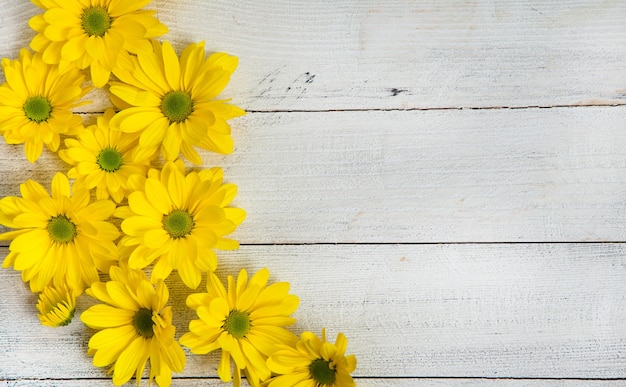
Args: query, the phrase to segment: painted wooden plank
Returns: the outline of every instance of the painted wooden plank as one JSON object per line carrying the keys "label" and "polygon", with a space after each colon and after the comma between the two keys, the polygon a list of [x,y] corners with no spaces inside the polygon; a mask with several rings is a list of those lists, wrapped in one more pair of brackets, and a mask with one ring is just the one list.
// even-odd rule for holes
{"label": "painted wooden plank", "polygon": [[[620,386],[624,384],[624,380],[573,380],[519,379],[478,379],[456,378],[387,378],[383,379],[371,378],[357,378],[356,382],[358,387],[405,387],[428,386],[463,386],[467,387],[482,386],[496,386],[503,385],[519,387],[543,386],[547,385],[561,387],[591,387]],[[111,380],[93,379],[86,380],[36,380],[0,381],[0,386],[13,387],[28,387],[32,386],[43,387],[82,387],[87,383],[92,387],[108,387],[112,386]],[[228,385],[218,380],[205,378],[180,379],[174,378],[171,387],[223,387]],[[129,387],[135,385],[134,383],[127,383]],[[244,380],[243,385],[250,386]],[[145,379],[141,384],[148,383]]]}
{"label": "painted wooden plank", "polygon": [[[622,1],[593,0],[478,2],[460,2],[452,0],[398,1],[382,4],[377,0],[301,1],[278,0],[252,1],[154,0],[149,6],[170,29],[166,39],[173,41],[178,49],[191,42],[205,40],[208,51],[226,51],[241,57],[240,67],[225,94],[248,110],[398,109],[454,107],[530,106],[614,104],[626,104],[626,26],[626,4]],[[0,55],[15,56],[20,48],[28,44],[33,35],[27,28],[27,19],[40,11],[34,5],[24,1],[7,3],[0,11]]]}
{"label": "painted wooden plank", "polygon": [[[623,360],[626,340],[626,244],[495,244],[243,246],[239,251],[220,254],[219,275],[234,274],[243,266],[251,273],[263,267],[270,268],[272,281],[290,281],[291,291],[302,299],[294,331],[326,329],[330,338],[342,330],[349,339],[348,352],[358,356],[357,377],[371,377],[626,378],[626,364]],[[66,327],[54,330],[39,325],[34,305],[36,300],[21,283],[19,275],[11,270],[1,270],[0,275],[0,375],[9,380],[24,378],[56,379],[97,378],[105,377],[104,371],[94,368],[86,354],[86,342],[92,333],[77,321]],[[185,331],[193,313],[184,306],[183,300],[187,292],[174,275],[169,283],[178,335]],[[189,356],[186,370],[179,377],[214,377],[218,356]],[[79,313],[89,302],[81,297]]]}
{"label": "painted wooden plank", "polygon": [[[240,186],[235,203],[248,211],[248,217],[234,235],[243,243],[392,242],[593,241],[626,241],[626,212],[624,190],[626,179],[626,131],[626,107],[587,108],[354,112],[251,114],[233,122],[236,150],[228,156],[203,155],[206,166],[224,166],[226,180]],[[54,172],[66,168],[56,156],[47,153],[35,165],[25,161],[20,147],[0,144],[0,195],[19,195],[18,185],[29,177],[48,185]]]}

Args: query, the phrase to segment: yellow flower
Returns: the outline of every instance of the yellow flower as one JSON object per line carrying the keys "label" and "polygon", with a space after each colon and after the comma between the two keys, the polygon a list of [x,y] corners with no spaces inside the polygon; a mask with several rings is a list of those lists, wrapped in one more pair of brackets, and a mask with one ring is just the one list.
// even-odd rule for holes
{"label": "yellow flower", "polygon": [[92,283],[99,280],[98,270],[106,272],[112,261],[117,259],[117,248],[113,241],[119,236],[119,232],[115,226],[107,221],[115,209],[115,204],[107,199],[89,204],[90,196],[88,190],[82,186],[74,186],[74,194],[70,195],[70,185],[66,175],[57,172],[52,181],[52,196],[37,182],[29,180],[20,185],[22,197],[9,196],[0,200],[0,224],[17,230],[0,234],[0,241],[13,239],[9,247],[10,251],[3,263],[3,268],[12,267],[21,272],[24,283],[30,281],[30,287],[33,292],[40,292],[51,283],[55,286],[66,285],[79,294]]}
{"label": "yellow flower", "polygon": [[160,36],[167,32],[167,27],[161,23],[153,16],[155,11],[140,10],[151,0],[126,1],[114,0],[31,0],[35,5],[44,10],[43,14],[36,15],[29,20],[29,26],[38,33],[29,44],[32,49],[43,54],[43,60],[50,64],[58,64],[63,68],[74,66],[83,69],[90,67],[92,81],[96,87],[102,87],[108,82],[110,75],[120,56],[136,53],[152,51],[148,39]]}
{"label": "yellow flower", "polygon": [[119,203],[130,193],[128,187],[128,178],[132,175],[137,174],[146,176],[152,156],[156,150],[146,148],[140,149],[136,147],[138,139],[138,135],[109,130],[109,121],[115,113],[113,109],[108,109],[105,113],[97,118],[97,125],[90,126],[80,135],[79,139],[65,139],[66,149],[59,151],[59,156],[69,164],[74,166],[68,173],[68,177],[76,179],[76,184],[84,184],[90,189],[96,188],[96,199],[106,199],[112,197],[115,202]]}
{"label": "yellow flower", "polygon": [[92,306],[81,314],[81,320],[89,327],[100,331],[93,335],[88,343],[90,355],[94,355],[93,364],[98,367],[105,367],[112,364],[113,376],[112,380],[115,385],[123,385],[134,375],[139,382],[148,360],[150,361],[150,381],[155,380],[160,387],[171,385],[172,371],[181,372],[185,365],[185,354],[179,343],[174,339],[175,328],[172,324],[172,315],[171,306],[166,306],[170,294],[163,281],[158,281],[154,287],[142,271],[112,266],[110,270],[111,281],[94,283],[86,293],[104,303]]}
{"label": "yellow flower", "polygon": [[76,294],[73,290],[69,289],[64,285],[58,286],[48,286],[40,293],[37,308],[40,313],[38,316],[42,325],[53,327],[58,327],[68,325],[71,321],[74,315],[76,303]]}
{"label": "yellow flower", "polygon": [[154,52],[138,54],[119,66],[114,73],[122,82],[111,82],[111,99],[122,111],[112,119],[111,126],[126,132],[141,131],[140,147],[161,145],[162,152],[166,160],[175,160],[181,151],[187,159],[199,165],[203,162],[194,147],[198,147],[220,153],[231,153],[233,149],[233,141],[230,135],[231,130],[226,120],[245,114],[243,110],[219,100],[214,100],[227,84],[238,63],[237,58],[223,53],[215,53],[205,59],[204,43],[192,44],[184,49],[179,60],[171,44],[167,41],[162,44],[153,42]]}
{"label": "yellow flower", "polygon": [[40,54],[32,54],[26,49],[22,49],[17,60],[2,59],[2,68],[7,81],[0,86],[0,132],[8,144],[24,144],[24,150],[28,160],[33,163],[40,157],[44,144],[52,151],[56,151],[60,144],[60,135],[76,135],[83,129],[81,116],[72,113],[72,109],[84,103],[77,103],[90,89],[81,87],[85,79],[78,69],[71,69],[61,74],[57,66],[48,65],[43,62]]}
{"label": "yellow flower", "polygon": [[205,354],[221,348],[221,358],[218,368],[218,374],[223,381],[227,382],[231,380],[231,356],[234,361],[234,386],[241,386],[241,371],[245,374],[249,383],[254,387],[258,386],[260,382],[270,377],[270,371],[266,364],[266,360],[281,344],[288,345],[296,344],[297,337],[283,327],[294,323],[296,319],[289,317],[298,307],[299,301],[297,296],[288,294],[289,284],[285,282],[275,283],[266,287],[270,272],[266,269],[260,270],[249,280],[245,269],[240,271],[236,285],[232,276],[228,276],[228,292],[214,273],[208,273],[207,293],[192,294],[187,299],[187,305],[195,310],[199,318],[190,322],[189,327],[190,331],[181,337],[180,342],[195,354]]}
{"label": "yellow flower", "polygon": [[121,247],[133,248],[129,256],[129,266],[134,269],[143,268],[158,260],[152,269],[152,280],[167,278],[173,269],[177,270],[184,283],[191,288],[195,288],[199,285],[202,272],[216,270],[217,258],[213,248],[225,250],[238,248],[238,242],[224,237],[234,231],[245,217],[245,212],[238,208],[225,208],[233,199],[236,193],[236,186],[232,184],[222,184],[223,172],[219,167],[190,173],[185,175],[182,161],[167,162],[161,171],[151,169],[146,179],[136,175],[131,181],[131,188],[135,191],[129,195],[127,207],[120,207],[115,215],[123,219],[121,226],[126,235],[120,242]]}
{"label": "yellow flower", "polygon": [[279,375],[273,378],[267,383],[267,387],[291,387],[295,386],[304,387],[344,387],[357,386],[350,374],[356,369],[356,359],[354,355],[345,356],[348,341],[342,333],[338,334],[334,344],[326,341],[324,329],[321,340],[312,332],[304,332],[295,347],[284,347],[270,356],[267,363],[272,372]]}

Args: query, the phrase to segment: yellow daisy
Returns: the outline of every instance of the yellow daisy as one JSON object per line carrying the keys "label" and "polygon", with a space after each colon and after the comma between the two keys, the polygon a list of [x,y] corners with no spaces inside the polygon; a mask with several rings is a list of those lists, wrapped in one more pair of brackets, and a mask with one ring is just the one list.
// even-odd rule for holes
{"label": "yellow daisy", "polygon": [[89,341],[89,354],[94,355],[93,364],[98,367],[105,367],[112,365],[114,385],[121,385],[129,381],[133,374],[139,382],[148,361],[150,361],[150,381],[155,380],[160,387],[171,385],[172,372],[181,372],[185,365],[185,354],[179,343],[174,338],[176,329],[172,324],[172,315],[171,306],[166,306],[169,295],[168,289],[162,280],[157,282],[155,287],[142,271],[118,267],[111,267],[110,272],[111,281],[94,283],[86,293],[104,303],[92,306],[81,314],[81,319],[88,327],[99,330]]}
{"label": "yellow daisy", "polygon": [[233,141],[230,135],[231,130],[226,120],[245,114],[242,109],[215,99],[226,86],[238,62],[237,58],[223,53],[215,53],[205,59],[204,43],[192,44],[184,49],[179,59],[169,41],[162,44],[153,42],[154,51],[149,53],[141,53],[136,57],[129,58],[113,72],[122,82],[111,82],[112,102],[123,110],[111,120],[111,126],[126,132],[134,132],[141,131],[140,146],[161,145],[162,152],[166,160],[173,160],[178,157],[180,152],[189,160],[200,165],[203,161],[193,147],[197,147],[220,153],[231,153],[233,149]]}
{"label": "yellow daisy", "polygon": [[53,327],[65,326],[69,324],[74,316],[76,304],[76,292],[63,285],[58,286],[47,286],[39,295],[37,307],[40,313],[38,316],[42,325]]}
{"label": "yellow daisy", "polygon": [[153,155],[155,155],[156,148],[137,148],[138,135],[109,130],[109,122],[115,113],[113,109],[108,109],[105,113],[97,118],[97,124],[90,126],[76,139],[65,139],[66,149],[59,151],[59,156],[66,162],[74,166],[68,173],[68,177],[76,179],[76,184],[84,184],[90,189],[96,188],[96,199],[106,199],[112,197],[115,202],[119,203],[130,193],[127,184],[129,177],[135,174],[146,176]]}
{"label": "yellow daisy", "polygon": [[118,238],[119,232],[115,226],[107,221],[115,209],[113,201],[103,200],[89,204],[90,196],[85,186],[74,186],[74,195],[70,194],[70,185],[67,177],[61,173],[57,173],[52,180],[52,196],[38,183],[31,179],[20,185],[22,197],[4,197],[0,202],[0,224],[17,230],[0,234],[0,240],[12,240],[8,254],[3,263],[3,268],[11,267],[22,272],[23,282],[30,282],[30,287],[33,292],[40,292],[51,283],[58,287],[65,285],[79,294],[93,282],[99,280],[98,270],[106,272],[112,261],[117,259],[117,248],[113,241]]}
{"label": "yellow daisy", "polygon": [[78,69],[71,69],[63,73],[59,72],[58,66],[49,65],[43,62],[40,54],[32,54],[26,49],[21,49],[18,60],[2,59],[2,68],[7,81],[0,86],[0,132],[8,144],[24,144],[24,150],[28,160],[33,163],[40,157],[44,144],[52,151],[56,151],[60,144],[60,135],[76,135],[83,129],[81,116],[72,113],[72,109],[83,104],[78,102],[90,89],[81,87],[85,79]]}
{"label": "yellow daisy", "polygon": [[44,14],[39,14],[29,19],[29,26],[38,33],[29,44],[33,50],[42,53],[44,62],[51,64],[59,64],[63,69],[75,66],[81,69],[90,68],[92,81],[96,87],[103,87],[108,81],[111,73],[120,57],[126,55],[152,51],[149,40],[167,33],[167,28],[154,17],[155,11],[140,10],[151,0],[126,1],[118,0],[31,0],[35,5],[44,10]]}
{"label": "yellow daisy", "polygon": [[223,237],[233,232],[245,217],[245,212],[238,208],[226,208],[236,195],[236,186],[232,184],[222,184],[223,172],[221,168],[191,172],[185,175],[182,161],[167,162],[161,171],[153,169],[149,171],[148,178],[140,178],[136,174],[129,187],[134,190],[128,197],[128,206],[120,207],[116,212],[117,216],[124,219],[121,226],[126,235],[120,242],[121,246],[133,248],[128,259],[130,267],[134,269],[144,268],[156,260],[152,273],[152,280],[165,279],[173,269],[177,270],[184,283],[191,288],[195,288],[199,285],[202,272],[216,270],[217,258],[213,249],[229,250],[238,248],[238,242]]}
{"label": "yellow daisy", "polygon": [[221,348],[221,358],[218,368],[218,374],[224,382],[231,381],[231,356],[234,361],[234,386],[240,386],[242,370],[251,386],[256,387],[262,381],[270,377],[270,370],[266,364],[266,360],[281,344],[288,345],[296,344],[297,337],[283,327],[294,324],[295,318],[288,317],[298,308],[299,300],[297,296],[289,294],[289,284],[285,282],[276,283],[266,286],[270,274],[267,269],[260,270],[248,280],[246,269],[240,271],[236,284],[232,276],[228,276],[228,291],[214,273],[208,273],[207,293],[192,294],[187,299],[187,305],[195,310],[199,318],[190,322],[189,327],[190,331],[181,337],[180,341],[183,346],[189,347],[194,354],[205,354]]}
{"label": "yellow daisy", "polygon": [[321,340],[313,332],[304,332],[295,347],[284,347],[273,354],[268,358],[267,363],[271,371],[278,375],[270,380],[266,387],[346,387],[357,386],[350,374],[356,369],[356,359],[354,355],[345,356],[348,342],[344,334],[339,333],[334,344],[326,341],[325,330],[322,330],[322,336]]}

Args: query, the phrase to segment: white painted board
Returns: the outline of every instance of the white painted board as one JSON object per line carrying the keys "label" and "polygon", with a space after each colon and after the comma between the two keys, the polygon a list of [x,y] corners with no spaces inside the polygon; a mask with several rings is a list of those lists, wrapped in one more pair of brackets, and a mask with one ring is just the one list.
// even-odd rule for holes
{"label": "white painted board", "polygon": [[[430,245],[357,245],[243,246],[239,251],[221,254],[218,274],[223,277],[245,267],[252,273],[265,266],[271,270],[271,281],[289,281],[292,292],[302,299],[294,331],[327,329],[330,338],[342,330],[349,339],[348,352],[358,354],[358,366],[355,376],[364,377],[593,378],[624,377],[626,366],[623,357],[626,341],[626,252],[623,244],[434,244]],[[23,286],[17,273],[10,270],[1,270],[0,277],[1,308],[0,327],[0,371],[7,378],[96,378],[105,376],[104,371],[91,366],[85,344],[92,333],[78,321],[65,328],[53,329],[41,326],[36,318],[35,297]],[[170,285],[178,335],[182,334],[194,313],[183,305],[185,290],[174,275]],[[189,356],[183,377],[214,377],[218,356]],[[78,309],[84,308],[88,300],[83,298]]]}

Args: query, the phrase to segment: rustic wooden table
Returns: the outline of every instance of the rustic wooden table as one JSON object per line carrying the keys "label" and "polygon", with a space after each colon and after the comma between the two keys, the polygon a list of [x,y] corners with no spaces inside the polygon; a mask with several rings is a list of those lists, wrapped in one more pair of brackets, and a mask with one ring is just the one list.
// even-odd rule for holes
{"label": "rustic wooden table", "polygon": [[[235,150],[230,156],[201,155],[208,166],[224,166],[226,180],[240,186],[235,204],[247,210],[249,216],[233,236],[243,243],[238,251],[220,253],[219,276],[269,267],[274,281],[289,281],[301,302],[295,331],[326,329],[332,338],[341,330],[349,339],[348,352],[358,356],[356,375],[358,386],[473,385],[626,384],[626,181],[626,2],[620,0],[396,1],[353,0],[257,1],[153,0],[149,6],[171,30],[165,37],[178,49],[204,39],[208,51],[225,51],[240,57],[240,64],[223,96],[249,112],[246,116],[232,121]],[[112,386],[105,370],[94,367],[86,351],[91,332],[77,319],[67,327],[52,329],[41,326],[36,316],[36,299],[11,268],[0,271],[0,384],[11,386]],[[33,165],[25,160],[21,146],[10,146],[0,141],[0,196],[19,195],[18,184],[31,177],[48,186],[54,171],[68,167],[48,151]],[[27,1],[6,2],[0,9],[0,56],[12,58],[34,37],[26,22],[40,10]],[[188,356],[185,372],[175,375],[174,386],[223,385],[216,377],[217,356]],[[106,106],[105,98],[96,94],[92,105],[81,109],[87,122]],[[8,243],[4,241],[0,256],[6,256]],[[184,296],[173,299],[183,309]],[[88,302],[79,301],[78,314]]]}

